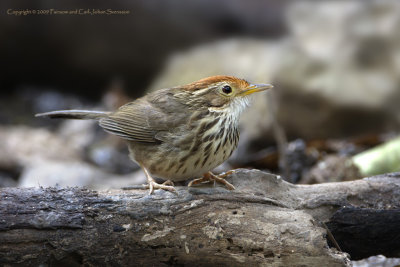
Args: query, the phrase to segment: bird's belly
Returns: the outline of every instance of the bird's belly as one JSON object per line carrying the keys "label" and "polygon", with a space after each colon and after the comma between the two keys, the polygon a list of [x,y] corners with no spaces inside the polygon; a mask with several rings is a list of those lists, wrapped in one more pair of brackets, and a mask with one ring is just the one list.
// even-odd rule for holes
{"label": "bird's belly", "polygon": [[[218,166],[228,159],[236,148],[239,138],[238,131],[231,134],[226,133],[226,137],[223,135],[218,138],[209,138],[205,141],[196,137],[190,142],[178,142],[173,145],[170,143],[162,143],[157,145],[153,145],[144,149],[140,145],[130,144],[130,150],[132,159],[139,163],[149,171],[152,176],[160,178],[167,179],[174,181],[181,181],[193,178],[197,178]],[[146,150],[146,154],[141,153]]]}
{"label": "bird's belly", "polygon": [[204,174],[218,166],[228,159],[236,147],[226,146],[227,147],[222,147],[219,151],[215,152],[212,149],[210,153],[195,153],[188,156],[181,153],[171,153],[171,155],[164,159],[164,163],[158,163],[158,165],[149,167],[149,171],[156,177],[167,179],[174,181],[179,181],[186,180],[192,178],[196,178],[200,177]]}

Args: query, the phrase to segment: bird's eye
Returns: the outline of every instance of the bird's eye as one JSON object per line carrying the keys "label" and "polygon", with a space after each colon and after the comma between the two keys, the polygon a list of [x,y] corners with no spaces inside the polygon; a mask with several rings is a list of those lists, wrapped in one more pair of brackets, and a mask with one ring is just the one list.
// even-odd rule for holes
{"label": "bird's eye", "polygon": [[232,88],[228,85],[226,85],[222,87],[222,91],[223,93],[228,95],[232,93]]}

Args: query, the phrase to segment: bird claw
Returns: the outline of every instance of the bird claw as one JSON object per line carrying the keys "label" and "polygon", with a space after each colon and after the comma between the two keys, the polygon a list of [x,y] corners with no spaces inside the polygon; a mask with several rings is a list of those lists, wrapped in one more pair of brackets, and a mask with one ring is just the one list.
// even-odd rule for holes
{"label": "bird claw", "polygon": [[149,195],[151,195],[154,191],[156,189],[161,189],[169,191],[173,193],[177,194],[177,192],[172,181],[170,180],[168,180],[161,184],[158,184],[152,177],[146,168],[143,167],[145,166],[140,165],[142,168],[147,178],[148,182],[146,189],[149,189]]}
{"label": "bird claw", "polygon": [[235,170],[230,170],[232,171],[229,171],[219,175],[215,175],[210,172],[204,174],[202,178],[195,179],[191,181],[188,185],[189,187],[193,187],[191,186],[198,184],[205,182],[211,182],[211,181],[220,183],[224,185],[225,185],[226,188],[230,190],[235,190],[235,187],[230,183],[224,179],[226,177],[231,174],[235,172]]}
{"label": "bird claw", "polygon": [[173,193],[175,193],[177,192],[172,181],[169,180],[161,184],[158,183],[153,180],[151,182],[150,180],[146,188],[149,189],[149,195],[151,195],[154,191],[156,189],[161,189],[169,191]]}

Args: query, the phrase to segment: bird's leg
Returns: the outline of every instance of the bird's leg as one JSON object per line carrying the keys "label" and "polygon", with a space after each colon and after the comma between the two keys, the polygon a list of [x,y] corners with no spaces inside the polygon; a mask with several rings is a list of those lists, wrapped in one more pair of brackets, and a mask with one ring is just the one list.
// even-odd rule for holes
{"label": "bird's leg", "polygon": [[150,189],[149,191],[149,195],[151,195],[154,191],[154,189],[161,189],[166,190],[171,192],[176,193],[176,189],[173,186],[173,185],[172,181],[168,180],[162,184],[158,184],[151,176],[147,169],[145,168],[141,165],[142,168],[147,178],[148,182],[148,184],[146,188]]}
{"label": "bird's leg", "polygon": [[235,172],[236,171],[232,170],[219,175],[214,175],[213,173],[209,172],[204,174],[202,178],[195,179],[191,181],[188,185],[190,187],[196,184],[213,181],[216,182],[223,184],[230,190],[234,190],[235,188],[235,187],[224,179],[227,176]]}

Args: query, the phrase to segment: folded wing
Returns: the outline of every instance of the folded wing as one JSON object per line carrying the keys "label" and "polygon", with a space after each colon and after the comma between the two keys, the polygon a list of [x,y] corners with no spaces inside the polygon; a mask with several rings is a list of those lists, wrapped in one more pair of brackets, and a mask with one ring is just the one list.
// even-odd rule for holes
{"label": "folded wing", "polygon": [[163,133],[171,132],[178,126],[186,123],[187,117],[184,112],[177,114],[174,109],[179,108],[185,110],[186,107],[175,100],[172,94],[168,93],[168,91],[160,91],[155,94],[151,94],[127,104],[121,107],[115,112],[106,117],[99,120],[99,124],[106,131],[121,137],[127,140],[139,142],[150,143],[160,142],[162,138],[156,138],[163,136]]}

